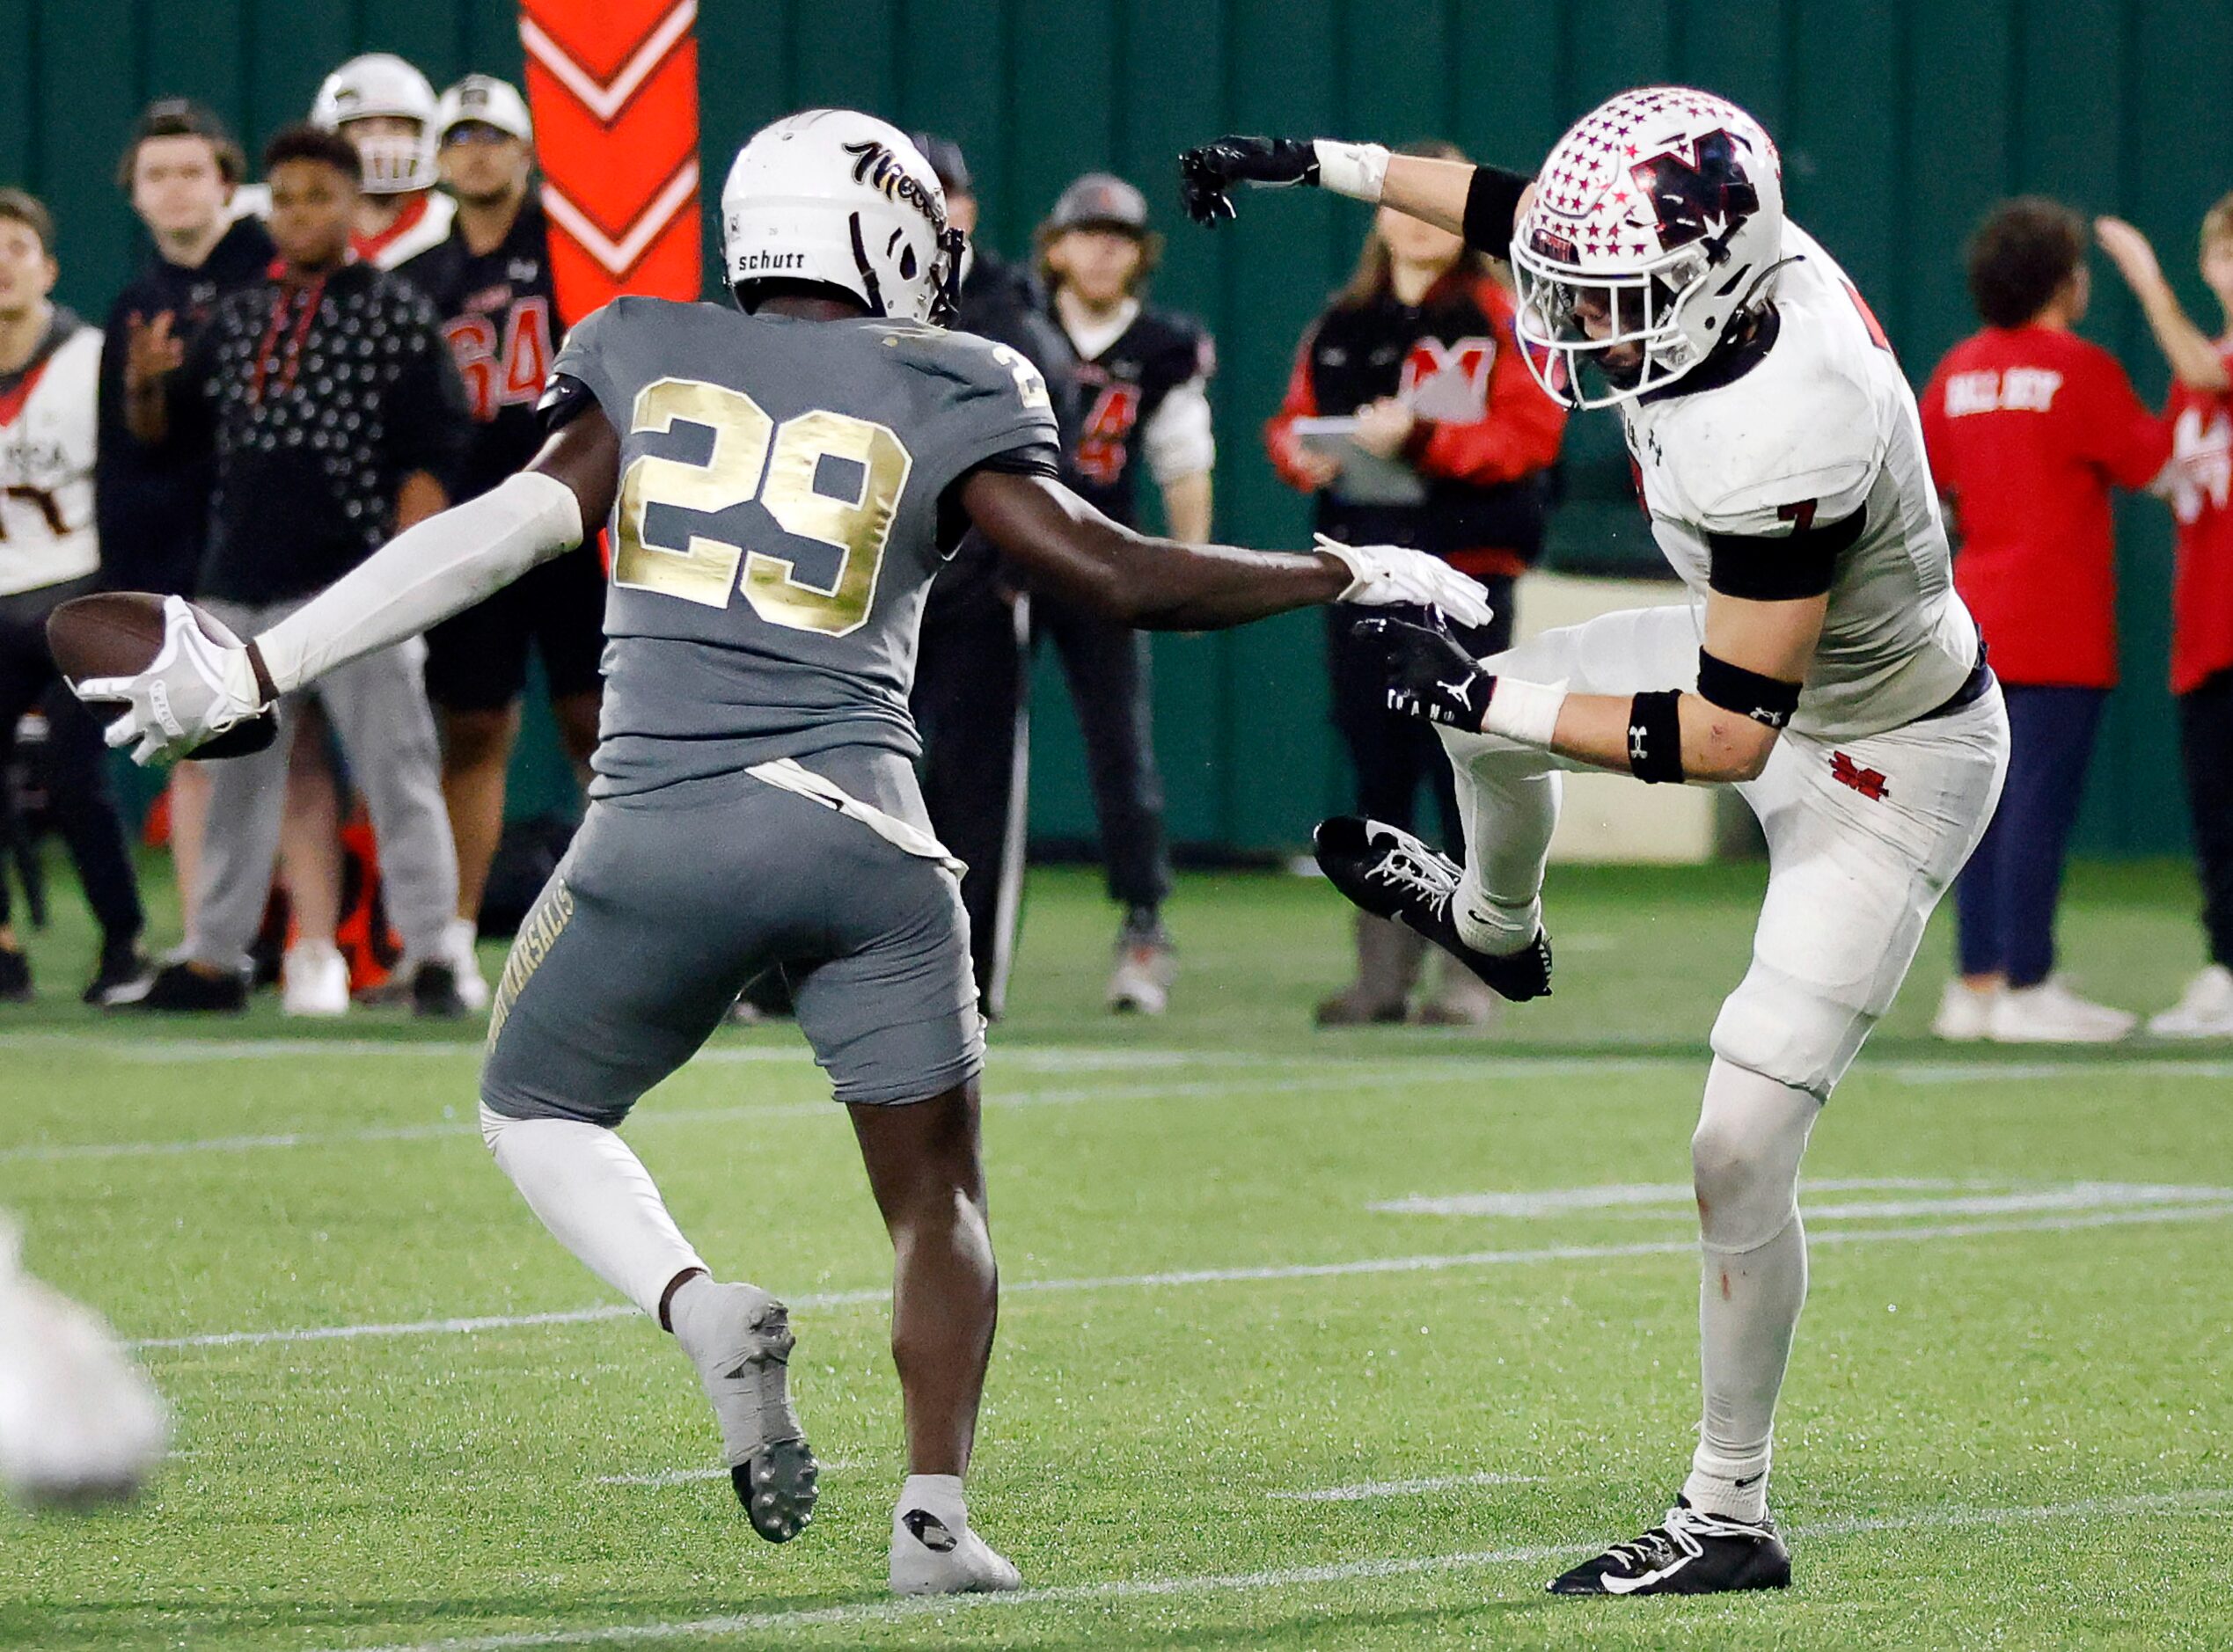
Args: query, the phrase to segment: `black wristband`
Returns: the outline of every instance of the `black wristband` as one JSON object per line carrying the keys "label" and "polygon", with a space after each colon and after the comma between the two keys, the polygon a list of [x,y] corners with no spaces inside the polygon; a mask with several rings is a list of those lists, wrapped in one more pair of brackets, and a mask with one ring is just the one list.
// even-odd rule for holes
{"label": "black wristband", "polygon": [[1629,768],[1636,778],[1647,783],[1678,782],[1684,780],[1679,713],[1680,690],[1638,692],[1632,698],[1628,731]]}
{"label": "black wristband", "polygon": [[1703,648],[1700,649],[1697,694],[1710,703],[1779,730],[1787,726],[1799,701],[1802,685],[1757,673],[1725,662]]}
{"label": "black wristband", "polygon": [[1526,175],[1489,165],[1479,165],[1473,172],[1463,214],[1462,232],[1467,245],[1500,259],[1509,259],[1518,202],[1533,179]]}

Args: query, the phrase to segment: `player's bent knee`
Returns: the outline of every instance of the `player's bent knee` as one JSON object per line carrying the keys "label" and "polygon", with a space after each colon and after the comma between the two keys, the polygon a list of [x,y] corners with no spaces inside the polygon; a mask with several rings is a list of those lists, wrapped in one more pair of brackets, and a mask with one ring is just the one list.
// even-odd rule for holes
{"label": "player's bent knee", "polygon": [[1720,1058],[1826,1101],[1863,1042],[1876,1018],[1816,987],[1784,976],[1755,960],[1741,984],[1724,1002],[1712,1030],[1710,1047]]}
{"label": "player's bent knee", "polygon": [[1715,1249],[1739,1253],[1763,1246],[1782,1232],[1797,1212],[1797,1166],[1804,1137],[1797,1148],[1753,1125],[1710,1115],[1702,1121],[1692,1140],[1694,1178],[1703,1242]]}

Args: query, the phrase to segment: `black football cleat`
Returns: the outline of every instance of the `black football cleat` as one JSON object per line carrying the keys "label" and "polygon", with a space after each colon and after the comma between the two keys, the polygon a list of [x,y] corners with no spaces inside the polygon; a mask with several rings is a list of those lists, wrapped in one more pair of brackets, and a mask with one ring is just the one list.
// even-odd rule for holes
{"label": "black football cleat", "polygon": [[33,979],[26,956],[22,952],[12,949],[0,949],[0,1002],[29,1003],[34,998]]}
{"label": "black football cleat", "polygon": [[1680,1497],[1661,1524],[1565,1572],[1547,1584],[1549,1592],[1560,1595],[1696,1595],[1790,1587],[1791,1579],[1790,1554],[1770,1518],[1754,1524],[1697,1510]]}
{"label": "black football cleat", "polygon": [[92,1005],[104,1005],[132,997],[152,976],[153,968],[135,940],[105,942],[95,973],[82,994],[82,1002]]}
{"label": "black football cleat", "polygon": [[419,964],[411,981],[410,998],[414,1016],[422,1019],[457,1020],[465,1018],[470,1012],[459,990],[455,968],[445,961],[429,960]]}
{"label": "black football cleat", "polygon": [[248,986],[244,977],[231,971],[210,973],[181,960],[167,963],[146,978],[143,985],[135,983],[110,993],[103,1001],[108,1008],[171,1013],[241,1013],[247,1009]]}
{"label": "black football cleat", "polygon": [[1472,948],[1458,935],[1451,910],[1462,873],[1458,865],[1409,832],[1377,821],[1342,815],[1321,822],[1314,832],[1314,857],[1337,890],[1358,907],[1379,917],[1402,922],[1453,956],[1503,998],[1519,1003],[1549,995],[1553,954],[1546,934],[1540,927],[1532,943],[1510,955],[1492,954]]}

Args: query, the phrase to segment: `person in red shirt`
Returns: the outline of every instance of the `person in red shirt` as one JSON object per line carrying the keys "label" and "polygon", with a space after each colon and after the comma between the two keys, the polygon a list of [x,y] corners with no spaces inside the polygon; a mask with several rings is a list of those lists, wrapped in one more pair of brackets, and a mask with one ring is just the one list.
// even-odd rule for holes
{"label": "person in red shirt", "polygon": [[[1392,209],[1380,210],[1367,234],[1355,274],[1304,337],[1282,407],[1265,427],[1270,456],[1285,481],[1314,496],[1316,530],[1346,544],[1391,543],[1432,552],[1487,586],[1497,613],[1490,625],[1459,633],[1476,658],[1510,647],[1513,581],[1540,552],[1546,515],[1547,472],[1559,454],[1565,414],[1528,373],[1512,335],[1512,301],[1485,255],[1467,251],[1461,237]],[[1328,627],[1333,720],[1353,760],[1359,813],[1409,830],[1423,780],[1433,789],[1449,848],[1464,842],[1452,771],[1432,728],[1386,709],[1384,647],[1355,639],[1353,624],[1336,618]],[[1358,914],[1356,981],[1317,1008],[1323,1025],[1403,1020],[1425,947],[1411,930],[1362,912]],[[1429,1024],[1479,1025],[1490,1018],[1493,1000],[1468,970],[1444,967],[1417,1018]],[[1375,487],[1342,463],[1332,441],[1299,435],[1298,420],[1350,417],[1357,427],[1346,439],[1389,486]],[[1427,142],[1403,153],[1462,159],[1454,146]]]}
{"label": "person in red shirt", "polygon": [[2206,213],[2200,232],[2200,272],[2221,306],[2225,324],[2217,340],[2210,339],[2186,316],[2143,235],[2121,219],[2098,219],[2096,235],[2134,291],[2176,376],[2165,417],[2173,442],[2173,461],[2163,479],[2178,525],[2173,603],[2171,685],[2178,707],[2183,764],[2202,886],[2209,962],[2190,983],[2179,1003],[2149,1020],[2150,1033],[2171,1037],[2233,1037],[2233,194],[2226,195]]}
{"label": "person in red shirt", "polygon": [[2061,203],[2032,196],[2003,203],[1978,229],[1968,249],[1968,285],[1985,328],[1952,348],[1934,372],[1920,405],[1929,455],[1958,543],[1954,582],[1978,622],[2008,699],[2012,755],[1997,815],[1956,887],[1960,979],[1950,983],[1933,1027],[1944,1037],[2027,1042],[2100,1042],[2124,1037],[2137,1018],[2081,998],[2053,976],[2054,915],[2068,834],[2077,810],[2101,708],[2117,678],[2111,487],[2147,487],[2170,457],[2169,436],[2112,356],[2073,333],[2090,296],[2084,222]]}

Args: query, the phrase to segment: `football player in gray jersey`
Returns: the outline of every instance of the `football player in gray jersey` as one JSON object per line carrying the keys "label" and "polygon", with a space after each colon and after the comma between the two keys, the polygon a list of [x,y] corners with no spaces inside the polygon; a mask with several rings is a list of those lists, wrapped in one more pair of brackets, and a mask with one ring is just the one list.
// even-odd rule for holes
{"label": "football player in gray jersey", "polygon": [[[1017,1571],[971,1530],[962,1489],[994,1329],[996,1283],[977,1144],[982,1038],[955,872],[923,813],[907,700],[926,588],[943,556],[971,524],[1038,586],[1138,626],[1208,630],[1330,601],[1439,607],[1465,625],[1488,618],[1479,588],[1430,557],[1383,546],[1273,554],[1154,540],[1109,522],[1054,479],[1058,438],[1043,383],[1016,352],[942,326],[963,247],[933,171],[898,129],[851,111],[814,110],[767,127],[741,151],[722,194],[725,260],[739,309],[624,297],[579,325],[556,361],[545,446],[521,474],[399,537],[319,597],[245,645],[212,639],[174,598],[163,654],[140,676],[87,682],[80,692],[128,704],[109,735],[143,761],[179,757],[323,671],[420,631],[611,523],[605,698],[589,815],[516,939],[494,1005],[480,1116],[495,1159],[557,1239],[677,1338],[714,1404],[736,1488],[759,1534],[782,1542],[809,1520],[816,1472],[787,1390],[792,1337],[784,1305],[754,1284],[717,1283],[616,1130],[638,1097],[691,1057],[750,977],[780,968],[793,987],[800,1025],[852,1120],[897,1255],[892,1327],[912,1470],[894,1508],[890,1582],[902,1593],[1014,1588]],[[776,1209],[791,1194],[773,1177],[752,1195]]]}

